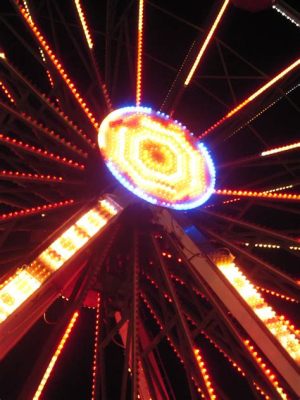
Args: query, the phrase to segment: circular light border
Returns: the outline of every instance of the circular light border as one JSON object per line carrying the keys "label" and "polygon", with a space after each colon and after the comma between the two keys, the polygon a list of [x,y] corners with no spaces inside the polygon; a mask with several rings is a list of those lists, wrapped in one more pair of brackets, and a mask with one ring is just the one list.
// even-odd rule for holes
{"label": "circular light border", "polygon": [[[216,172],[212,158],[206,146],[201,142],[197,142],[194,137],[193,133],[189,133],[193,143],[199,150],[204,157],[210,177],[210,182],[203,195],[198,198],[183,202],[173,203],[161,200],[145,192],[138,187],[130,183],[115,166],[113,161],[111,161],[102,153],[101,148],[102,146],[100,130],[103,129],[103,123],[102,121],[98,133],[98,140],[100,151],[108,168],[112,174],[124,187],[137,196],[152,204],[177,210],[187,210],[199,207],[207,201],[214,191],[216,176]],[[149,107],[142,107],[129,106],[117,109],[110,113],[108,116],[116,118],[121,117],[125,114],[131,112],[153,115],[157,116],[165,120],[171,120],[174,124],[178,126],[183,130],[187,131],[186,126],[173,119],[168,115],[159,111],[154,111]],[[110,121],[106,121],[107,125]]]}

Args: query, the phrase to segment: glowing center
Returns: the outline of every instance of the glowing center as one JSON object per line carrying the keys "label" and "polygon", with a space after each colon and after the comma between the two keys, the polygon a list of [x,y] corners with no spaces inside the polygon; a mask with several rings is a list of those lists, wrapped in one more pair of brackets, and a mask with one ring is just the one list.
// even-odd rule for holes
{"label": "glowing center", "polygon": [[159,112],[155,113],[151,109],[142,107],[128,107],[113,111],[103,121],[100,127],[98,138],[100,150],[108,167],[115,177],[128,189],[145,200],[154,204],[177,209],[188,209],[196,207],[204,203],[210,196],[214,188],[215,174],[213,163],[204,145],[195,141],[189,131],[178,122]]}

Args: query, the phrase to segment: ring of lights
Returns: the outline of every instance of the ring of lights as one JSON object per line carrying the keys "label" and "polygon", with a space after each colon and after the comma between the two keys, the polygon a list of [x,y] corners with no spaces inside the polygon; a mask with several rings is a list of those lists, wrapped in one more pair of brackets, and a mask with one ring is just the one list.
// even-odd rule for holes
{"label": "ring of lights", "polygon": [[100,149],[106,164],[114,176],[119,180],[122,185],[139,197],[151,203],[162,206],[181,210],[195,208],[206,202],[214,190],[215,178],[215,169],[211,158],[205,146],[195,140],[190,132],[178,122],[159,112],[153,112],[150,108],[140,107],[127,107],[113,111],[102,122],[99,130],[98,141]]}

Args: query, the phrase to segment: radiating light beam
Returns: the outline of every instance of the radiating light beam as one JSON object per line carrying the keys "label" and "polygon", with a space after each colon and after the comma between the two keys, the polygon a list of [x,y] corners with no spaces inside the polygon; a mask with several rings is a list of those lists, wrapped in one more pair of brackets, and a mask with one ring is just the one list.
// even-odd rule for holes
{"label": "radiating light beam", "polygon": [[194,348],[194,352],[198,365],[204,381],[206,387],[209,394],[209,396],[210,400],[215,400],[218,398],[215,394],[214,387],[213,389],[211,378],[207,370],[203,357],[199,348]]}
{"label": "radiating light beam", "polygon": [[[289,398],[282,387],[279,384],[278,378],[273,371],[269,369],[265,361],[254,347],[247,338],[246,340],[245,338],[244,343],[250,353],[254,359],[268,379],[273,387],[274,387],[280,396],[282,400],[289,400]],[[269,395],[268,397],[264,397],[267,399],[270,399]]]}
{"label": "radiating light beam", "polygon": [[279,153],[296,149],[296,148],[300,148],[300,142],[296,142],[291,144],[278,147],[261,152],[260,156],[261,155],[263,157],[268,156]]}
{"label": "radiating light beam", "polygon": [[137,43],[137,58],[136,60],[137,64],[136,69],[137,67],[136,76],[136,106],[140,106],[141,104],[142,79],[142,61],[143,45],[143,41],[144,9],[144,0],[139,0],[138,22]]}
{"label": "radiating light beam", "polygon": [[[49,211],[74,204],[74,200],[72,199],[68,199],[70,200],[67,200],[41,205],[29,208],[25,208],[19,211],[15,211],[9,212],[2,214],[0,214],[0,222],[10,220],[16,218],[25,217],[31,215],[43,213]],[[0,323],[1,321],[1,316],[0,318]]]}
{"label": "radiating light beam", "polygon": [[77,11],[82,27],[89,49],[93,49],[93,41],[91,36],[90,31],[87,24],[85,15],[83,9],[81,5],[80,0],[74,0],[74,1]]}
{"label": "radiating light beam", "polygon": [[13,96],[6,85],[0,80],[0,88],[9,101],[13,104],[15,104],[15,100]]}
{"label": "radiating light beam", "polygon": [[0,170],[0,175],[1,179],[10,180],[18,180],[31,181],[52,182],[60,182],[60,183],[64,182],[64,179],[60,176],[45,174],[28,173],[17,171],[4,170]]}
{"label": "radiating light beam", "polygon": [[48,159],[54,162],[56,162],[75,169],[83,170],[85,169],[85,165],[72,160],[62,156],[55,154],[50,151],[40,148],[8,136],[4,135],[0,132],[0,142],[4,143],[10,147],[16,147],[21,149],[24,151],[32,153],[40,157]]}
{"label": "radiating light beam", "polygon": [[76,87],[65,70],[63,66],[59,61],[55,54],[44,37],[41,33],[36,24],[30,15],[22,5],[21,5],[19,0],[15,0],[18,8],[23,18],[42,48],[48,56],[52,63],[71,92],[74,98],[77,102],[84,113],[95,129],[99,129],[99,124],[84,100]]}
{"label": "radiating light beam", "polygon": [[91,33],[88,26],[86,17],[80,0],[74,0],[75,5],[83,31],[88,49],[88,52],[95,75],[95,77],[98,82],[98,84],[104,98],[105,103],[109,111],[112,111],[113,109],[110,97],[107,88],[106,84],[104,82],[98,67],[96,59],[94,52],[94,45]]}
{"label": "radiating light beam", "polygon": [[76,311],[73,315],[55,351],[45,372],[39,385],[37,390],[34,395],[33,400],[37,400],[39,399],[46,384],[60,355],[66,343],[75,324],[79,315],[80,314]]}
{"label": "radiating light beam", "polygon": [[274,200],[278,200],[285,201],[285,200],[292,201],[297,201],[297,203],[300,199],[300,194],[284,193],[276,193],[264,191],[249,191],[245,190],[225,189],[218,189],[213,192],[213,194],[228,196],[235,196],[253,198],[262,198]]}
{"label": "radiating light beam", "polygon": [[227,7],[229,4],[229,0],[225,0],[221,8],[218,13],[216,18],[205,40],[200,49],[195,61],[188,74],[184,83],[185,86],[188,86],[200,62],[202,57],[203,56],[210,41],[222,18],[225,12]]}
{"label": "radiating light beam", "polygon": [[91,396],[91,400],[96,400],[96,386],[97,382],[98,360],[99,343],[100,333],[100,301],[101,301],[99,292],[98,294],[97,292],[97,300],[96,311],[95,326],[94,345],[93,352],[92,373],[92,385]]}
{"label": "radiating light beam", "polygon": [[240,103],[240,104],[230,111],[222,118],[213,125],[203,132],[199,137],[201,139],[223,123],[234,115],[259,96],[276,83],[283,78],[289,73],[295,69],[299,67],[300,63],[300,58],[299,58],[279,73],[273,78],[261,87],[250,96]]}

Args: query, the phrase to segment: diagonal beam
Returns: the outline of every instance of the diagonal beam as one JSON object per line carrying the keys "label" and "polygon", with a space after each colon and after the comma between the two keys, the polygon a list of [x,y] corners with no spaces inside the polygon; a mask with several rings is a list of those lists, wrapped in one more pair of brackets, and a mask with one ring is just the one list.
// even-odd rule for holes
{"label": "diagonal beam", "polygon": [[280,72],[274,77],[265,84],[259,88],[253,93],[238,105],[230,111],[222,118],[213,125],[206,130],[201,134],[200,134],[199,138],[202,139],[226,121],[230,119],[235,115],[242,109],[261,95],[274,85],[285,77],[293,71],[299,68],[300,62],[300,58],[299,58],[287,67]]}
{"label": "diagonal beam", "polygon": [[[75,256],[82,252],[91,242],[106,229],[122,211],[122,207],[113,201],[107,194],[98,203],[83,214],[30,263],[14,271],[1,282],[0,297],[0,359],[4,356],[36,320],[39,316],[53,301],[59,295],[61,287],[70,281],[73,277],[70,267]],[[24,311],[31,317],[25,319],[26,323],[21,322],[24,317]],[[74,274],[81,268],[83,264],[78,264],[74,270]],[[15,335],[11,336],[6,333],[14,329]]]}

